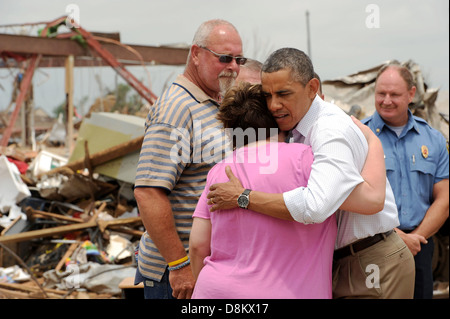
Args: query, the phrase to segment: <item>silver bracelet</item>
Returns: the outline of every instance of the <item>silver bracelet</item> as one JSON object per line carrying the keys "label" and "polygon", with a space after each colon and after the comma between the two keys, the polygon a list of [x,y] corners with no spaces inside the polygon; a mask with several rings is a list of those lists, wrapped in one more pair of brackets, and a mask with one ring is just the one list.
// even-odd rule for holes
{"label": "silver bracelet", "polygon": [[182,263],[172,267],[168,267],[168,270],[171,271],[180,269],[190,264],[190,258],[189,258],[184,262]]}

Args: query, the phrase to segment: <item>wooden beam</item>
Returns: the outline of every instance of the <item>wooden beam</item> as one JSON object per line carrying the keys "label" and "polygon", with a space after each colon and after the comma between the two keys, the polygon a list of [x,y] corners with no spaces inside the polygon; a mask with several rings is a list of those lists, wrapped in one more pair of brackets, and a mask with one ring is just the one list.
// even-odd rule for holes
{"label": "wooden beam", "polygon": [[[137,151],[141,148],[144,136],[141,136],[128,141],[96,153],[90,156],[89,157],[90,164],[94,167],[123,156],[135,151]],[[44,175],[51,175],[60,171],[64,169],[68,168],[75,172],[76,171],[85,168],[85,158],[72,162],[44,173],[39,174],[37,177],[39,178]]]}
{"label": "wooden beam", "polygon": [[83,223],[84,221],[80,218],[76,218],[59,214],[47,212],[42,211],[33,209],[33,208],[29,206],[27,207],[26,208],[26,214],[31,218],[43,218],[56,219],[73,223]]}
{"label": "wooden beam", "polygon": [[16,105],[11,117],[9,125],[3,133],[2,139],[0,143],[1,146],[7,146],[14,127],[15,123],[23,102],[32,82],[33,74],[39,62],[41,55],[34,55],[30,60],[20,85],[20,91],[16,99]]}
{"label": "wooden beam", "polygon": [[27,241],[32,239],[48,237],[85,229],[90,228],[97,227],[97,218],[99,213],[103,210],[107,203],[103,203],[101,207],[97,210],[88,222],[68,225],[36,230],[29,231],[11,235],[0,236],[0,243],[6,243]]}
{"label": "wooden beam", "polygon": [[31,54],[39,54],[53,56],[68,56],[72,54],[76,56],[88,55],[89,51],[76,42],[69,39],[43,38],[39,37],[4,34],[0,34],[0,52],[6,51],[7,52]]}
{"label": "wooden beam", "polygon": [[120,218],[112,220],[99,220],[98,223],[99,228],[103,233],[108,227],[115,226],[119,226],[138,223],[142,224],[142,221],[140,217],[132,217],[128,218]]}
{"label": "wooden beam", "polygon": [[141,237],[144,233],[144,231],[133,229],[127,226],[117,226],[111,225],[113,226],[109,226],[108,228],[113,231],[135,236],[137,237]]}
{"label": "wooden beam", "polygon": [[[7,289],[24,291],[27,292],[38,293],[42,293],[39,287],[32,286],[24,284],[16,283],[14,283],[0,282],[0,287]],[[67,294],[67,291],[49,288],[44,288],[45,291],[54,294],[61,296]]]}
{"label": "wooden beam", "polygon": [[66,233],[72,232],[89,228],[96,227],[97,223],[94,221],[90,221],[85,223],[80,223],[63,226],[47,228],[43,229],[24,232],[18,234],[1,236],[0,239],[0,243],[20,242],[24,241],[33,240],[31,239],[50,237],[56,235],[60,235]]}
{"label": "wooden beam", "polygon": [[56,270],[57,272],[61,270],[65,263],[67,258],[70,258],[74,252],[78,247],[81,244],[79,243],[72,243],[69,247],[68,249],[55,268],[55,272]]}
{"label": "wooden beam", "polygon": [[66,116],[66,135],[67,133],[66,140],[66,147],[70,155],[73,150],[74,145],[73,136],[73,117],[74,111],[73,98],[74,90],[73,92],[74,84],[74,70],[73,72],[74,64],[74,55],[70,55],[66,58],[65,71],[65,79],[66,101],[66,106],[65,110]]}
{"label": "wooden beam", "polygon": [[[0,53],[10,52],[22,55],[26,57],[33,54],[43,54],[43,61],[39,66],[41,67],[50,66],[64,66],[64,60],[60,61],[57,59],[71,55],[75,56],[75,66],[97,66],[100,62],[90,63],[95,65],[89,65],[89,63],[82,63],[83,60],[76,57],[88,59],[99,55],[87,48],[83,48],[80,44],[73,40],[68,39],[46,38],[5,34],[0,34]],[[119,62],[130,61],[138,64],[142,62],[147,63],[169,65],[185,65],[189,51],[189,47],[181,48],[162,46],[152,46],[121,44],[100,41],[103,48],[109,51]],[[44,62],[50,58],[54,59],[58,62],[53,65],[48,62]],[[0,67],[4,66],[0,60]]]}

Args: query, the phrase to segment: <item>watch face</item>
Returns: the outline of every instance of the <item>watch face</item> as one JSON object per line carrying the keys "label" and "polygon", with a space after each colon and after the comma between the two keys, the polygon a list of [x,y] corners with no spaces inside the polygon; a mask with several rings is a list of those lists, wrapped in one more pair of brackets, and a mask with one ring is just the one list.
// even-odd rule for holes
{"label": "watch face", "polygon": [[247,207],[249,203],[249,199],[248,196],[242,195],[241,194],[238,198],[238,203],[239,207],[244,208],[246,208]]}

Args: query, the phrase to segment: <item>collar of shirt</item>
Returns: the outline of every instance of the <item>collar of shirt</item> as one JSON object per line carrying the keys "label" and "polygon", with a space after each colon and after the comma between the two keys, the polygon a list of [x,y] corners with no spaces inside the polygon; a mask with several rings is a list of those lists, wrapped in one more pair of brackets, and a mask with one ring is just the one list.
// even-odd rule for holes
{"label": "collar of shirt", "polygon": [[[418,134],[420,132],[418,124],[417,124],[413,115],[411,111],[408,108],[408,121],[403,131],[400,135],[399,138],[403,137],[407,132],[411,130],[415,130]],[[373,117],[373,121],[375,129],[375,132],[377,136],[385,129],[388,129],[392,131],[384,121],[381,117],[378,112],[375,111]]]}
{"label": "collar of shirt", "polygon": [[217,106],[219,106],[219,103],[211,97],[209,96],[203,91],[193,83],[189,80],[182,74],[179,74],[174,82],[174,84],[175,84],[182,87],[199,103],[204,103],[209,101],[213,103]]}
{"label": "collar of shirt", "polygon": [[298,143],[298,139],[304,140],[308,135],[311,129],[318,117],[320,109],[320,99],[317,95],[311,105],[308,111],[292,131],[294,141]]}

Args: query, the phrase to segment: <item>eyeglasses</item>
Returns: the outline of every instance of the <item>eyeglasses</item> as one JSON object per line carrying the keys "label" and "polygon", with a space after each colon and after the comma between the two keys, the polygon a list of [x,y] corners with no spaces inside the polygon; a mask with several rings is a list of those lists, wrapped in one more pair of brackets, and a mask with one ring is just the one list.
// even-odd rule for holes
{"label": "eyeglasses", "polygon": [[248,58],[242,57],[235,57],[230,55],[220,54],[217,53],[213,51],[206,47],[200,46],[199,47],[208,51],[212,53],[219,58],[219,62],[228,64],[228,63],[232,62],[233,59],[235,59],[237,64],[239,65],[243,65],[246,63],[247,59]]}

